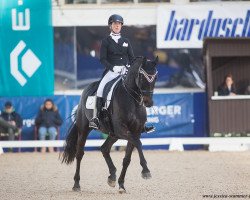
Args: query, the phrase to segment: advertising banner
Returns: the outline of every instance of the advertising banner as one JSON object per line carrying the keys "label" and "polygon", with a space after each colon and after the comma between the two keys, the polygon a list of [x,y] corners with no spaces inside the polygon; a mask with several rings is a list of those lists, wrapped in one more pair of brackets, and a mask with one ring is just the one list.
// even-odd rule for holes
{"label": "advertising banner", "polygon": [[0,96],[31,96],[52,95],[54,91],[54,75],[53,34],[52,19],[51,0],[38,0],[34,1],[22,0],[1,0],[0,3]]}
{"label": "advertising banner", "polygon": [[[154,106],[148,109],[147,110],[148,117],[147,118],[149,125],[154,125],[157,131],[149,134],[142,134],[142,137],[165,137],[172,136],[176,137],[181,136],[190,136],[194,135],[194,128],[193,130],[194,122],[193,95],[189,93],[178,94],[154,94]],[[6,101],[11,101],[15,109],[15,111],[21,115],[23,119],[22,140],[34,140],[34,135],[35,119],[38,113],[41,106],[47,98],[51,98],[54,102],[58,109],[61,116],[63,120],[63,124],[60,128],[60,139],[66,139],[67,131],[70,126],[72,122],[72,116],[77,107],[80,97],[79,95],[55,95],[57,96],[37,97],[0,98],[0,107],[2,111]],[[102,138],[101,132],[93,131],[89,134],[89,138],[92,139]]]}
{"label": "advertising banner", "polygon": [[188,136],[193,135],[194,131],[194,121],[195,123],[194,117],[193,98],[193,94],[189,93],[178,94],[154,94],[154,104],[151,108],[147,108],[147,112],[148,116],[147,119],[149,124],[155,125],[158,134],[152,134],[156,137],[179,136]]}
{"label": "advertising banner", "polygon": [[250,37],[250,6],[249,2],[244,4],[224,4],[202,5],[200,4],[168,6],[159,6],[157,12],[157,48],[202,48],[202,43],[204,38],[209,37],[218,37],[222,38],[227,37]]}

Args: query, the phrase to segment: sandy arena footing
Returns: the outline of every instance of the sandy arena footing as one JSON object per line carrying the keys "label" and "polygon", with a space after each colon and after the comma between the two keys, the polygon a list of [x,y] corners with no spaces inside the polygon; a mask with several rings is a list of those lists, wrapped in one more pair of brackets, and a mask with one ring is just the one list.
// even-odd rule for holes
{"label": "sandy arena footing", "polygon": [[[0,200],[25,200],[29,199],[36,200],[43,199],[74,200],[78,199],[85,200],[151,200],[186,199],[190,200],[207,199],[250,199],[250,152],[238,152],[232,153],[220,152],[214,153],[203,151],[170,152],[166,151],[145,151],[145,156],[153,179],[147,180],[141,179],[141,167],[139,163],[138,153],[134,151],[125,181],[125,186],[128,193],[122,194],[118,194],[118,183],[114,189],[107,185],[108,169],[100,151],[86,151],[81,166],[81,192],[72,192],[75,163],[68,166],[59,162],[58,157],[58,153],[47,154],[35,153],[6,153],[0,156]],[[112,152],[111,156],[117,168],[117,174],[118,178],[121,169],[124,152]],[[245,196],[232,196],[234,195],[247,195]]]}

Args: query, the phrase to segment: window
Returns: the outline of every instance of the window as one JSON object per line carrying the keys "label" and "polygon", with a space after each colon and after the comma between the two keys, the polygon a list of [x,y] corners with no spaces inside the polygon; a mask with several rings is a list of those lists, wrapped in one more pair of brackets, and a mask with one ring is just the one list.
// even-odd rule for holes
{"label": "window", "polygon": [[[170,2],[170,0],[100,0],[102,4],[119,3],[135,3],[135,1],[141,3],[155,3],[166,2]],[[86,4],[97,3],[97,0],[65,0],[65,4]]]}
{"label": "window", "polygon": [[218,1],[216,2],[225,1],[250,1],[250,0],[190,0],[190,2],[215,2]]}
{"label": "window", "polygon": [[97,1],[95,0],[65,0],[65,4],[90,4],[97,3]]}
{"label": "window", "polygon": [[140,0],[137,2],[142,3],[155,3],[166,2],[170,2],[170,0]]}
{"label": "window", "polygon": [[[88,84],[101,78],[105,67],[99,62],[100,52],[101,40],[109,34],[109,30],[107,26],[90,26],[88,27],[55,27],[54,33],[55,55],[55,70],[56,90],[71,89],[82,89]],[[202,60],[202,49],[156,49],[156,28],[155,24],[150,26],[142,26],[138,27],[132,26],[124,26],[122,30],[122,35],[130,40],[135,56],[144,56],[152,60],[157,56],[159,57],[158,70],[158,78],[156,83],[156,87],[166,88],[170,88],[178,86],[193,88],[204,87],[204,66]]]}

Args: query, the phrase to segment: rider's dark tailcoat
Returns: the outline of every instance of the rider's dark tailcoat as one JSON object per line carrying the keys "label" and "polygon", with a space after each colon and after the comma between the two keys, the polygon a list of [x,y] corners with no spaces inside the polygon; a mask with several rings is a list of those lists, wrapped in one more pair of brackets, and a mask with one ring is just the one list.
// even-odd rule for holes
{"label": "rider's dark tailcoat", "polygon": [[115,66],[131,64],[134,59],[134,55],[132,47],[128,39],[126,38],[121,37],[118,41],[118,43],[115,42],[111,37],[110,35],[102,40],[102,43],[100,53],[100,59],[101,63],[106,67],[105,72],[107,72],[109,70],[113,71],[113,67]]}

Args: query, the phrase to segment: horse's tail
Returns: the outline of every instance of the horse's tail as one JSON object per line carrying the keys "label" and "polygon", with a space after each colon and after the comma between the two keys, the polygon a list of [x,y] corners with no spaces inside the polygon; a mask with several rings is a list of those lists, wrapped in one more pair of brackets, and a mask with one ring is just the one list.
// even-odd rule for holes
{"label": "horse's tail", "polygon": [[78,130],[75,122],[73,122],[68,132],[68,137],[67,135],[66,141],[64,147],[64,151],[62,155],[62,163],[71,164],[73,162],[76,155],[77,148]]}

